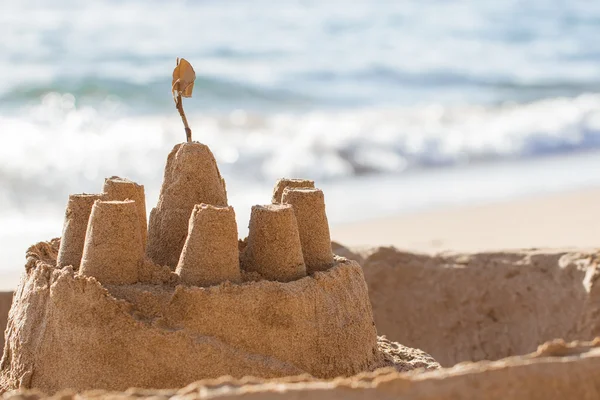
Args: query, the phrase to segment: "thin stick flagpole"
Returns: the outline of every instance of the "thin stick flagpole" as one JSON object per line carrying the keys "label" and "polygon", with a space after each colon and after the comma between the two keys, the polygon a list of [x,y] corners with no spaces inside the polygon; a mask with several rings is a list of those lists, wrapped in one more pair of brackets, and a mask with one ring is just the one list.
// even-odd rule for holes
{"label": "thin stick flagpole", "polygon": [[178,110],[183,122],[186,134],[187,142],[190,143],[192,142],[192,132],[188,124],[188,122],[185,113],[183,109],[182,101],[182,97],[180,92],[179,91],[177,97],[176,102],[176,106],[177,110]]}

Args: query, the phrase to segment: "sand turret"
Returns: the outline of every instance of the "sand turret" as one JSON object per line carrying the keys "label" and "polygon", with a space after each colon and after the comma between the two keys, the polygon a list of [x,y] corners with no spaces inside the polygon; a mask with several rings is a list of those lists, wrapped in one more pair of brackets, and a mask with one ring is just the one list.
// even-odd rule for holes
{"label": "sand turret", "polygon": [[114,176],[109,178],[105,179],[103,191],[105,195],[104,200],[119,201],[132,200],[136,202],[136,207],[138,215],[139,224],[142,237],[142,241],[145,249],[147,238],[147,218],[145,196],[144,186],[124,178]]}
{"label": "sand turret", "polygon": [[158,204],[150,213],[147,254],[151,260],[160,265],[168,265],[173,269],[177,266],[187,235],[190,216],[195,205],[203,203],[218,206],[227,206],[227,197],[225,187],[213,155],[209,148],[203,144],[194,142],[176,145],[168,157]]}
{"label": "sand turret", "polygon": [[280,178],[276,183],[273,190],[272,203],[277,204],[281,203],[282,199],[283,191],[287,188],[314,188],[314,181],[305,179],[300,179]]}
{"label": "sand turret", "polygon": [[258,272],[266,279],[284,282],[295,280],[306,276],[306,268],[303,257],[297,223],[292,206],[271,204],[263,206],[257,205],[252,207],[247,245],[242,258],[245,270]]}
{"label": "sand turret", "polygon": [[60,267],[71,265],[74,269],[78,269],[81,262],[88,222],[94,201],[104,198],[102,194],[75,194],[69,196],[69,198],[66,210],[61,242],[57,260],[57,265]]}
{"label": "sand turret", "polygon": [[81,275],[94,277],[103,284],[129,284],[137,282],[139,268],[144,259],[144,252],[136,202],[131,200],[123,201],[103,201],[97,200],[93,205],[87,230],[80,270]]}
{"label": "sand turret", "polygon": [[176,270],[185,284],[200,286],[209,286],[218,284],[225,281],[240,282],[241,276],[239,262],[238,240],[237,225],[234,211],[232,207],[223,207],[201,204],[194,207],[189,222],[188,234]]}
{"label": "sand turret", "polygon": [[309,273],[326,270],[330,268],[334,263],[329,227],[325,209],[324,195],[321,189],[307,188],[298,188],[288,187],[283,191],[282,204],[291,204],[294,210],[297,222],[304,260],[308,274]]}

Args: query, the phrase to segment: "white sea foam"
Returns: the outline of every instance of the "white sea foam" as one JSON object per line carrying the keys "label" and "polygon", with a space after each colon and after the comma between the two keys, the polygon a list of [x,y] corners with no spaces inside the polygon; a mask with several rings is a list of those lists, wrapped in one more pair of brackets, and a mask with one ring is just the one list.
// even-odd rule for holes
{"label": "white sea foam", "polygon": [[[239,110],[226,114],[190,114],[189,118],[196,139],[211,145],[226,177],[237,181],[270,182],[281,176],[298,176],[324,181],[375,173],[400,174],[407,171],[446,165],[470,164],[501,159],[518,159],[600,147],[600,95],[583,95],[576,98],[557,98],[522,105],[445,107],[440,105],[287,113],[256,114]],[[120,115],[116,104],[105,104],[97,108],[77,108],[72,95],[52,93],[44,96],[40,104],[14,115],[0,114],[0,133],[4,145],[0,147],[0,180],[7,189],[0,196],[0,204],[17,207],[37,195],[51,202],[63,199],[66,193],[97,190],[103,177],[118,174],[149,183],[151,193],[160,181],[165,156],[173,145],[184,138],[181,122],[174,111],[171,116],[143,116]]]}

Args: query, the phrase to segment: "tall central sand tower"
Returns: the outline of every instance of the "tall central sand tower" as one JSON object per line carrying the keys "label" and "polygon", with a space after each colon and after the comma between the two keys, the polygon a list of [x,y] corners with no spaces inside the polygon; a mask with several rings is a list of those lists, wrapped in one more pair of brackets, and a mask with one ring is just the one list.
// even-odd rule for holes
{"label": "tall central sand tower", "polygon": [[156,264],[169,266],[172,270],[176,268],[187,236],[189,219],[195,205],[204,203],[216,206],[228,206],[225,184],[221,176],[215,159],[210,149],[204,144],[193,142],[176,145],[168,157],[158,204],[151,212],[149,221],[147,255]]}

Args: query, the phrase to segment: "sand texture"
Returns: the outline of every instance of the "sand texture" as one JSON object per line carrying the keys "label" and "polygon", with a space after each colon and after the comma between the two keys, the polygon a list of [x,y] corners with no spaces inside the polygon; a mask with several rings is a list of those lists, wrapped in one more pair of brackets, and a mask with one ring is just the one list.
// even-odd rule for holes
{"label": "sand texture", "polygon": [[200,143],[195,142],[175,145],[168,157],[165,169],[164,178],[157,206],[151,211],[148,229],[148,244],[147,253],[151,260],[160,265],[166,265],[175,270],[188,232],[188,225],[191,213],[195,205],[204,203],[216,206],[227,206],[227,196],[224,181],[221,176],[213,154],[207,146]]}
{"label": "sand texture", "polygon": [[[599,252],[576,250],[524,250],[471,254],[445,254],[433,256],[403,252],[390,247],[368,250],[361,261],[368,286],[378,331],[393,340],[426,351],[444,366],[451,366],[462,361],[495,360],[534,351],[539,344],[558,338],[568,340],[590,340],[600,334],[600,287],[597,283]],[[341,248],[335,247],[336,253],[345,254]],[[360,259],[360,255],[346,255]]]}
{"label": "sand texture", "polygon": [[[51,393],[66,387],[81,390],[95,388],[122,390],[132,386],[162,388],[179,387],[204,378],[215,378],[222,375],[276,377],[306,373],[319,378],[346,376],[396,363],[399,369],[410,369],[416,366],[402,360],[400,347],[383,340],[379,344],[361,266],[355,262],[340,258],[330,270],[287,283],[268,281],[249,282],[239,285],[225,283],[207,288],[193,287],[179,284],[175,273],[164,274],[160,267],[144,281],[131,285],[102,284],[94,278],[76,273],[71,267],[55,268],[59,240],[48,243],[40,243],[29,250],[26,272],[16,292],[8,324],[6,345],[0,373],[0,387],[5,389],[36,388]],[[428,357],[431,369],[438,365]]]}
{"label": "sand texture", "polygon": [[[410,400],[442,400],[480,399],[493,400],[520,399],[536,400],[593,399],[600,398],[600,378],[597,372],[600,367],[600,350],[597,342],[568,344],[558,341],[542,345],[535,353],[494,362],[462,364],[453,368],[420,373],[401,373],[388,369],[384,369],[351,377],[331,380],[314,380],[307,376],[299,376],[265,380],[254,378],[235,379],[228,377],[197,382],[179,389],[163,390],[131,389],[125,392],[92,391],[76,394],[72,391],[61,392],[59,399],[94,399],[107,398],[123,400],[128,399],[173,399],[266,400],[275,399],[298,400],[302,399],[325,400],[347,399]],[[40,391],[5,393],[4,399],[16,400],[26,398],[32,400],[46,398]]]}

